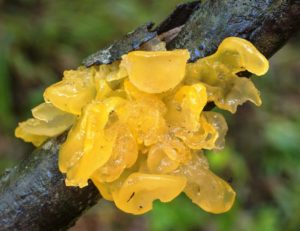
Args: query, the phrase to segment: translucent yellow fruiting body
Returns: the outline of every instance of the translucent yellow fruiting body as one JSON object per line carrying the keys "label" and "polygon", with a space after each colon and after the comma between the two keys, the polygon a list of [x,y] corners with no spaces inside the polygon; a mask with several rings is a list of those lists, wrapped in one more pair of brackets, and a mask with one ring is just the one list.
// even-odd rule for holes
{"label": "translucent yellow fruiting body", "polygon": [[66,113],[55,107],[50,103],[44,103],[32,109],[32,113],[34,118],[29,119],[26,121],[20,123],[15,132],[16,137],[22,138],[27,142],[32,142],[36,146],[41,145],[47,138],[52,137],[59,135],[71,127],[75,120],[75,116],[71,114]]}
{"label": "translucent yellow fruiting body", "polygon": [[200,81],[205,84],[208,96],[208,101],[212,101],[220,108],[235,113],[238,105],[240,105],[247,101],[250,101],[258,106],[261,104],[259,93],[250,79],[243,77],[238,77],[237,74],[242,71],[248,71],[257,75],[262,75],[266,73],[269,67],[268,60],[249,42],[240,38],[230,37],[225,39],[220,45],[216,53],[212,55],[199,60],[192,64],[187,65],[185,83],[189,84]]}
{"label": "translucent yellow fruiting body", "polygon": [[183,192],[196,204],[207,212],[216,213],[226,212],[232,207],[235,197],[235,192],[228,183],[217,176],[209,170],[209,165],[203,153],[204,150],[218,150],[223,149],[228,128],[224,118],[219,112],[203,111],[208,102],[214,102],[217,107],[234,113],[239,105],[248,100],[260,106],[261,102],[258,91],[250,79],[238,77],[236,73],[247,70],[259,76],[267,72],[268,62],[251,43],[243,39],[231,37],[224,40],[220,45],[216,53],[192,63],[187,63],[189,56],[188,50],[162,51],[135,51],[123,56],[121,62],[89,68],[80,67],[78,70],[66,71],[62,80],[46,89],[44,96],[46,102],[31,110],[34,118],[19,124],[15,134],[19,137],[38,146],[48,138],[56,136],[71,128],[65,143],[61,146],[59,154],[59,170],[66,175],[66,185],[84,187],[90,178],[105,199],[114,201],[117,207],[126,212],[134,214],[142,214],[152,209],[152,202],[157,199],[163,202],[168,202]]}
{"label": "translucent yellow fruiting body", "polygon": [[177,50],[173,51],[155,51],[157,52],[137,51],[131,52],[124,56],[121,65],[127,69],[129,77],[130,82],[136,87],[142,91],[149,93],[160,93],[168,90],[173,88],[181,82],[184,77],[185,71],[186,63],[189,58],[189,52],[186,50]]}
{"label": "translucent yellow fruiting body", "polygon": [[132,173],[123,183],[120,189],[112,192],[113,198],[116,204],[116,206],[126,212],[136,214],[142,214],[152,209],[152,201],[158,199],[163,202],[168,202],[172,200],[180,194],[184,188],[186,184],[186,179],[180,176],[166,175],[162,175],[139,173]]}
{"label": "translucent yellow fruiting body", "polygon": [[65,71],[63,80],[51,86],[46,89],[44,94],[44,98],[46,102],[50,102],[56,107],[63,111],[80,116],[82,108],[86,105],[95,97],[96,91],[94,83],[94,69],[85,69],[81,68],[76,71]]}
{"label": "translucent yellow fruiting body", "polygon": [[235,193],[231,187],[228,183],[217,176],[212,172],[208,169],[208,164],[203,154],[197,154],[193,153],[193,157],[190,162],[182,166],[176,170],[176,175],[183,175],[187,178],[187,183],[184,191],[187,196],[196,204],[204,210],[208,212],[215,213],[221,213],[230,209],[234,201],[235,197]]}

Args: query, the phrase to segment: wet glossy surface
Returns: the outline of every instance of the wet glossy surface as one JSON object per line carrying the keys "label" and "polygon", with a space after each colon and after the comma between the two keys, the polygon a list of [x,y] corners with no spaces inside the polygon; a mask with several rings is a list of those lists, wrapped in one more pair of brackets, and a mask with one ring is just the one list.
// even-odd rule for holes
{"label": "wet glossy surface", "polygon": [[268,68],[268,62],[251,43],[239,38],[226,38],[214,55],[201,59],[193,64],[186,64],[189,53],[185,50],[144,52],[136,51],[123,56],[123,61],[97,67],[83,68],[73,71],[66,71],[62,81],[49,87],[44,94],[46,102],[33,110],[34,118],[20,124],[16,131],[16,135],[39,146],[47,137],[54,136],[66,130],[73,125],[59,153],[59,170],[66,174],[66,185],[84,187],[92,180],[105,199],[114,201],[117,207],[126,212],[134,214],[141,214],[151,210],[153,201],[158,199],[164,202],[170,201],[182,192],[201,208],[212,213],[221,213],[230,210],[235,198],[235,193],[229,184],[210,171],[206,158],[203,154],[202,150],[219,150],[223,148],[228,127],[221,113],[202,111],[208,102],[214,102],[219,108],[233,112],[236,111],[237,106],[249,100],[258,105],[261,104],[258,91],[249,79],[237,77],[236,73],[245,70],[251,71],[259,75],[265,73]]}

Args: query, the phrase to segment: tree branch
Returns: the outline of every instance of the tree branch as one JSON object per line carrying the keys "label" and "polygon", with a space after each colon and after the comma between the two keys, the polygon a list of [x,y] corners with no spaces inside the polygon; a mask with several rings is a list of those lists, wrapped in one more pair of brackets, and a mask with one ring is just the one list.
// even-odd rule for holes
{"label": "tree branch", "polygon": [[[163,22],[152,32],[149,26],[143,28],[142,33],[133,33],[114,43],[106,49],[98,52],[84,62],[88,66],[95,64],[109,63],[119,59],[122,54],[138,48],[142,44],[155,36],[180,26],[185,25],[174,39],[167,44],[168,49],[187,48],[191,53],[191,62],[214,52],[221,41],[227,36],[236,36],[248,39],[266,56],[270,57],[282,46],[286,43],[288,39],[300,29],[300,0],[272,0],[268,1],[256,0],[206,0],[201,3],[198,1],[181,5]],[[91,183],[88,187],[81,189],[64,186],[64,176],[58,171],[57,162],[57,157],[60,144],[65,140],[65,135],[48,141],[34,152],[25,160],[13,169],[2,176],[0,180],[0,230],[64,230],[73,224],[83,211],[96,203],[100,198],[99,193]]]}
{"label": "tree branch", "polygon": [[247,0],[243,1],[231,0],[208,0],[203,3],[191,16],[178,36],[168,44],[168,49],[185,48],[189,50],[191,54],[191,62],[213,53],[223,39],[230,36],[234,36],[244,38],[252,42],[265,56],[269,58],[287,42],[290,37],[300,30],[300,0],[272,0],[268,1],[262,0]]}

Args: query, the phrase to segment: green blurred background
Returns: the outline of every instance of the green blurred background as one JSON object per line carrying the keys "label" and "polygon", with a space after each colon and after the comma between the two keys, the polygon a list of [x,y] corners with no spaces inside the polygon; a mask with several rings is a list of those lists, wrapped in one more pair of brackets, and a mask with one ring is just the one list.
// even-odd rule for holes
{"label": "green blurred background", "polygon": [[[102,201],[79,220],[72,230],[111,231],[117,230],[182,231],[224,231],[231,230],[254,231],[300,231],[300,82],[300,35],[291,41],[271,59],[271,67],[269,72],[264,78],[253,78],[261,93],[263,104],[259,109],[248,103],[239,109],[238,114],[232,115],[225,113],[230,129],[225,150],[217,153],[207,153],[212,169],[226,180],[230,181],[237,192],[237,198],[233,209],[226,214],[214,215],[205,213],[185,197],[181,196],[169,204],[155,203],[153,211],[143,216],[133,216],[120,212],[109,202]],[[131,30],[148,21],[159,22],[168,15],[180,0],[132,0],[112,1],[98,0],[74,1],[62,0],[58,1],[44,0],[0,0],[0,172],[16,164],[34,148],[13,137],[17,122],[30,117],[30,108],[42,102],[42,93],[46,86],[59,80],[64,69],[77,68],[82,59]]]}

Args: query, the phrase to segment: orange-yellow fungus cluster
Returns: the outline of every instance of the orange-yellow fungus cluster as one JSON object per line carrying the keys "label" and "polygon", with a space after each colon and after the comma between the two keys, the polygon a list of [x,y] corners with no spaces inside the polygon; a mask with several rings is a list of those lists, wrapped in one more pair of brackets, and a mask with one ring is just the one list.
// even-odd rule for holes
{"label": "orange-yellow fungus cluster", "polygon": [[121,62],[88,68],[80,67],[79,69],[65,72],[63,80],[47,88],[44,94],[45,102],[32,110],[33,118],[19,124],[15,135],[38,146],[49,137],[54,137],[71,128],[65,143],[61,146],[59,156],[59,170],[66,175],[66,185],[84,187],[91,179],[105,199],[114,201],[117,207],[128,213],[141,214],[151,210],[153,201],[158,199],[163,202],[170,201],[183,192],[195,203],[207,212],[220,213],[230,210],[235,198],[235,193],[229,184],[210,171],[203,150],[218,150],[223,149],[227,130],[226,121],[220,113],[202,110],[208,102],[214,102],[217,107],[235,113],[237,106],[248,100],[258,105],[261,103],[258,91],[249,79],[236,76],[238,72],[247,70],[258,75],[264,74],[268,68],[268,62],[251,43],[243,39],[231,37],[224,40],[215,54],[199,60],[195,63],[187,64],[189,56],[188,50],[163,51],[135,51],[123,56]]}

